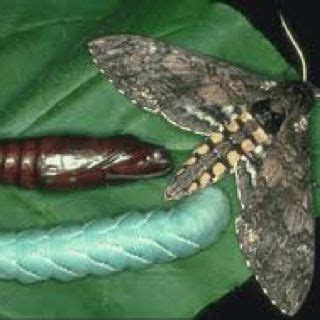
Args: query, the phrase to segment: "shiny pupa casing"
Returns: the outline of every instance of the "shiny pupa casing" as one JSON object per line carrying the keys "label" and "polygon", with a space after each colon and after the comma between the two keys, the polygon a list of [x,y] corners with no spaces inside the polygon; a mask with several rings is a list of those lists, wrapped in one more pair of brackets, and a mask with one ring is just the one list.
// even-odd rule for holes
{"label": "shiny pupa casing", "polygon": [[8,140],[0,142],[0,181],[9,184],[13,184],[30,189],[37,188],[62,189],[85,188],[97,186],[113,181],[146,178],[163,175],[171,169],[169,155],[164,148],[145,142],[131,136],[119,136],[104,138],[57,136],[45,137],[21,140]]}

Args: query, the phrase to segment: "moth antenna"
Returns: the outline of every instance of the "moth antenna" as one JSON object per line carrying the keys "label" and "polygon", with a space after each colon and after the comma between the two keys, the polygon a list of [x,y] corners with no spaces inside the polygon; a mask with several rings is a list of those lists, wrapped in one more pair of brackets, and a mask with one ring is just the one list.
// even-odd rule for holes
{"label": "moth antenna", "polygon": [[281,10],[279,10],[279,15],[282,27],[283,27],[285,31],[287,36],[295,49],[299,57],[301,63],[302,71],[302,78],[303,82],[306,82],[308,77],[306,60],[302,51],[302,50],[295,39],[289,27],[288,26],[284,17],[282,14]]}

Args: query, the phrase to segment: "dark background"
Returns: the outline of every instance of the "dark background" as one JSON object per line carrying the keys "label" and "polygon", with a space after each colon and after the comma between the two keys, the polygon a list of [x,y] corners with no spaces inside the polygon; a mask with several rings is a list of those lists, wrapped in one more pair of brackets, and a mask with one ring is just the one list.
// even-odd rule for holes
{"label": "dark background", "polygon": [[[253,25],[263,33],[274,45],[286,59],[286,60],[300,71],[300,63],[294,50],[288,40],[282,27],[276,10],[280,6],[283,13],[295,37],[303,51],[307,61],[308,67],[308,80],[316,85],[320,88],[320,2],[316,0],[307,0],[301,1],[291,0],[283,1],[261,0],[227,0],[226,2],[243,13]],[[199,320],[217,320],[254,319],[260,320],[269,319],[289,319],[272,306],[262,292],[259,286],[255,280],[252,278],[243,285],[223,298],[217,303],[213,304],[202,310],[196,318]],[[316,319],[320,319],[320,261],[319,257],[320,243],[320,237],[317,231],[316,245],[316,269],[312,288],[307,300],[298,314],[290,319],[301,319],[305,320]],[[320,230],[320,223],[318,218],[316,230]]]}

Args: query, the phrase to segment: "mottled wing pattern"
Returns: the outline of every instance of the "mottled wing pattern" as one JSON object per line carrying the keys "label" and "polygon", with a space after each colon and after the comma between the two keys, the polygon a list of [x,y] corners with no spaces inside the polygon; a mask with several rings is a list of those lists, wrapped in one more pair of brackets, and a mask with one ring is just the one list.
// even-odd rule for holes
{"label": "mottled wing pattern", "polygon": [[240,160],[244,158],[254,162],[259,161],[265,146],[271,144],[271,138],[256,121],[248,111],[239,109],[230,119],[227,125],[225,133],[214,133],[195,149],[191,157],[186,160],[181,169],[178,170],[172,183],[168,185],[165,195],[167,200],[175,200],[179,199],[220,180],[225,174],[233,170]]}
{"label": "mottled wing pattern", "polygon": [[241,166],[236,170],[239,195],[243,208],[240,216],[236,222],[236,228],[240,245],[249,265],[264,291],[271,301],[285,313],[289,315],[296,314],[306,297],[312,281],[314,265],[314,223],[311,211],[311,200],[309,158],[306,146],[306,119],[295,109],[287,118],[266,154],[265,158],[261,165],[256,166],[256,170],[252,167]]}
{"label": "mottled wing pattern", "polygon": [[164,42],[141,36],[131,35],[115,35],[97,39],[89,43],[89,49],[100,70],[110,82],[114,84],[116,88],[134,103],[143,108],[156,113],[160,113],[171,123],[185,130],[208,136],[213,132],[224,131],[223,123],[227,119],[226,114],[230,113],[230,105],[251,105],[256,101],[265,97],[267,91],[270,87],[270,82],[264,80],[258,76],[226,63],[208,56],[182,49]]}

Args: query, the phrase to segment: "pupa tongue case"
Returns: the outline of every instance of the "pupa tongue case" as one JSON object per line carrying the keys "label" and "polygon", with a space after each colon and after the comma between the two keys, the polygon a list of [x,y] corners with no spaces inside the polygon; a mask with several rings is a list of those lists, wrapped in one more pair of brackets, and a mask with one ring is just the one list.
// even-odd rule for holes
{"label": "pupa tongue case", "polygon": [[194,254],[217,241],[221,233],[227,226],[230,219],[229,203],[227,197],[218,188],[209,188],[179,203],[169,211],[156,210],[145,213],[132,212],[124,214],[114,219],[108,218],[91,221],[83,225],[59,227],[53,229],[43,230],[36,229],[15,233],[1,234],[0,239],[0,279],[11,280],[17,280],[23,283],[31,283],[51,279],[67,281],[83,277],[89,274],[100,275],[106,275],[129,269],[138,269],[150,266],[157,263],[163,263]]}

